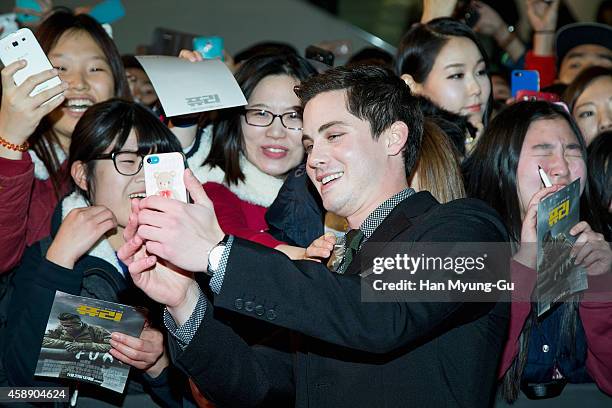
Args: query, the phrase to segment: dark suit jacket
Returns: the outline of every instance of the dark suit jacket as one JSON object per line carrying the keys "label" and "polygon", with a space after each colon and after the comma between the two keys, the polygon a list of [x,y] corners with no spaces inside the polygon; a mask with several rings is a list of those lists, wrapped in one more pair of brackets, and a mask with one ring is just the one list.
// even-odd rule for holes
{"label": "dark suit jacket", "polygon": [[[505,303],[471,303],[449,302],[432,303],[396,302],[365,303],[361,301],[360,276],[334,274],[318,263],[307,261],[292,261],[279,252],[237,238],[231,251],[221,292],[214,298],[214,308],[223,308],[289,329],[294,335],[288,346],[249,346],[216,316],[210,303],[195,337],[184,352],[173,351],[178,364],[188,373],[207,397],[220,406],[287,406],[308,407],[486,407],[492,400],[498,362],[506,335],[509,309]],[[506,240],[506,231],[494,211],[478,200],[467,199],[441,205],[426,191],[409,197],[397,206],[378,228],[362,250],[372,242],[501,242]],[[498,264],[487,269],[485,273],[506,276],[507,263],[500,260]],[[360,262],[354,261],[349,267],[349,272],[359,272]]]}

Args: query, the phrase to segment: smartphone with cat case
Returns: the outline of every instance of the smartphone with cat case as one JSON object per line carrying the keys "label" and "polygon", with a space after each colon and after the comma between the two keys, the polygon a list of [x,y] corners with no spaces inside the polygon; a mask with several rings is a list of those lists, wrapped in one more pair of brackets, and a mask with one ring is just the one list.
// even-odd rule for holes
{"label": "smartphone with cat case", "polygon": [[145,156],[144,161],[145,188],[147,197],[156,195],[181,201],[187,203],[188,199],[187,193],[184,182],[185,159],[183,154],[178,152],[162,153],[152,154]]}
{"label": "smartphone with cat case", "polygon": [[[0,59],[5,66],[19,60],[27,60],[27,65],[15,73],[13,77],[15,84],[19,86],[28,78],[33,75],[52,69],[53,67],[31,30],[27,28],[22,28],[13,33],[8,35],[0,40]],[[61,84],[60,76],[56,76],[36,86],[30,94],[32,96],[51,88]]]}

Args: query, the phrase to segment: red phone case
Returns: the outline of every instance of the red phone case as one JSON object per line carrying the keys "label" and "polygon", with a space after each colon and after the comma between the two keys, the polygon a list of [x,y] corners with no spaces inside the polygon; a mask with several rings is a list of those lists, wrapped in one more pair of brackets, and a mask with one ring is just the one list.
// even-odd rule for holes
{"label": "red phone case", "polygon": [[547,92],[541,92],[526,90],[521,90],[517,92],[516,99],[517,102],[522,101],[539,101],[558,102],[562,99],[556,94]]}

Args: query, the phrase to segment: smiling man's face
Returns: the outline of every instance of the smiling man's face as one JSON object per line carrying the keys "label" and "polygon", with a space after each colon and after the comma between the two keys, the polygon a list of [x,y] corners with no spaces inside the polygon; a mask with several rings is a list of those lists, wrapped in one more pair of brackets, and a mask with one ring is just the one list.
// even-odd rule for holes
{"label": "smiling man's face", "polygon": [[329,211],[347,218],[362,215],[366,216],[375,209],[381,198],[395,192],[387,192],[389,187],[385,180],[390,157],[384,132],[377,140],[374,139],[369,122],[358,118],[348,111],[346,105],[346,90],[335,90],[321,93],[307,103],[304,112],[304,146],[308,155],[307,166],[307,173],[320,194],[325,208]]}

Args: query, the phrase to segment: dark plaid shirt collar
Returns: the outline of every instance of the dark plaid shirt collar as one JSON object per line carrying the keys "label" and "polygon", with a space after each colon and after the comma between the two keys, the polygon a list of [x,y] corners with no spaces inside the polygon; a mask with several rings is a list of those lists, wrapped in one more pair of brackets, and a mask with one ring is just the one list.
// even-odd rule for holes
{"label": "dark plaid shirt collar", "polygon": [[369,239],[377,228],[398,204],[416,192],[412,188],[407,188],[397,193],[385,201],[374,210],[364,221],[359,228],[364,234],[364,238],[362,244]]}

